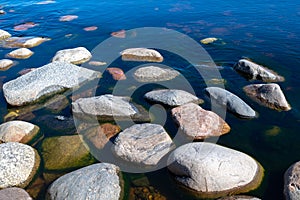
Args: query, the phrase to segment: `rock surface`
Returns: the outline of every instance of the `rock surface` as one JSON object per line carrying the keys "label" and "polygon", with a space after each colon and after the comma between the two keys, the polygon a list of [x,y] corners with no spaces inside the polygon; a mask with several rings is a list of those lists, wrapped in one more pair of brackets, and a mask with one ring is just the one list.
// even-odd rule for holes
{"label": "rock surface", "polygon": [[184,188],[192,192],[196,196],[202,198],[216,198],[218,197],[246,192],[257,188],[261,183],[263,176],[263,168],[259,163],[249,156],[241,152],[224,147],[212,143],[197,142],[186,144],[173,151],[169,157],[169,164],[168,169],[173,174],[176,181]]}
{"label": "rock surface", "polygon": [[171,80],[181,74],[177,71],[172,69],[163,68],[155,66],[145,66],[147,67],[142,67],[138,69],[134,72],[134,77],[137,81],[142,82],[155,82]]}
{"label": "rock surface", "polygon": [[115,141],[115,145],[113,147],[113,152],[119,157],[128,162],[143,166],[153,166],[157,165],[160,160],[169,152],[175,148],[171,138],[161,125],[155,124],[145,123],[147,124],[136,124],[126,129],[118,135]]}
{"label": "rock surface", "polygon": [[23,189],[15,187],[11,187],[13,188],[8,188],[1,190],[0,191],[0,199],[3,200],[32,200],[32,199],[27,192]]}
{"label": "rock surface", "polygon": [[119,176],[119,168],[115,165],[104,163],[100,163],[85,167],[67,174],[59,178],[51,184],[47,192],[46,200],[56,200],[60,199],[69,200],[87,200],[85,199],[94,200],[117,200],[122,199],[121,195],[122,186],[121,182],[123,182]]}
{"label": "rock surface", "polygon": [[187,92],[182,90],[172,89],[160,89],[162,90],[157,90],[151,91],[145,94],[144,97],[145,98],[150,101],[156,102],[157,103],[161,103],[170,106],[179,106],[188,103],[192,102],[195,103],[203,103],[203,100],[202,100],[195,96]]}
{"label": "rock surface", "polygon": [[11,121],[4,123],[0,125],[0,140],[6,143],[9,142],[29,143],[35,138],[38,136],[39,132],[39,127],[35,125],[28,122],[16,120],[15,121]]}
{"label": "rock surface", "polygon": [[107,121],[116,120],[130,120],[145,121],[149,121],[149,117],[142,114],[136,106],[129,102],[130,98],[128,97],[114,96],[110,94],[106,94],[104,95],[87,98],[81,98],[72,103],[72,109],[73,113],[79,117],[83,118],[96,117],[102,121],[109,120]]}
{"label": "rock surface", "polygon": [[40,163],[40,158],[36,150],[29,146],[21,143],[10,142],[6,143],[0,144],[0,189],[4,188],[13,187],[19,187],[23,188],[27,186],[31,182],[39,167]]}
{"label": "rock surface", "polygon": [[129,48],[131,49],[127,49],[121,52],[122,58],[122,60],[129,61],[140,61],[157,62],[162,62],[163,60],[163,58],[161,54],[157,51],[152,49],[142,48]]}
{"label": "rock surface", "polygon": [[279,110],[287,111],[291,109],[291,108],[286,99],[279,85],[274,83],[269,83],[271,84],[253,84],[246,86],[243,88],[246,94],[250,97],[255,101],[262,104],[263,105],[272,109]]}
{"label": "rock surface", "polygon": [[26,48],[20,48],[15,50],[14,50],[7,54],[9,57],[19,59],[26,59],[32,56],[33,54],[34,53],[30,50]]}
{"label": "rock surface", "polygon": [[11,34],[6,31],[0,29],[0,40],[6,39],[12,36],[11,35]]}
{"label": "rock surface", "polygon": [[74,64],[81,64],[90,60],[92,56],[91,54],[86,48],[82,47],[78,47],[76,48],[70,49],[66,49],[58,51],[51,61],[55,62],[54,61],[66,62]]}
{"label": "rock surface", "polygon": [[284,77],[280,76],[276,73],[271,70],[264,67],[255,63],[245,59],[240,59],[236,65],[235,63],[234,69],[239,72],[240,72],[248,77],[248,78],[256,80],[261,80],[267,82],[279,82],[284,81]]}
{"label": "rock surface", "polygon": [[189,137],[196,139],[204,139],[210,137],[216,136],[220,136],[229,132],[230,128],[228,124],[221,118],[215,113],[210,111],[206,111],[196,104],[192,103],[189,103],[172,109],[171,111],[174,121],[178,124],[180,129],[183,133]]}
{"label": "rock surface", "polygon": [[44,162],[44,166],[45,170],[49,172],[62,171],[69,171],[75,168],[78,168],[92,164],[96,161],[90,154],[89,151],[84,144],[82,139],[77,135],[73,135],[71,136],[62,136],[50,137],[43,140],[41,147],[41,152]]}
{"label": "rock surface", "polygon": [[24,42],[23,47],[30,48],[37,46],[46,41],[47,41],[51,40],[49,38],[35,37],[30,39],[29,39]]}
{"label": "rock surface", "polygon": [[8,59],[1,59],[0,62],[0,70],[5,70],[11,67],[14,63],[12,60]]}
{"label": "rock surface", "polygon": [[206,38],[201,40],[200,42],[203,44],[210,44],[218,40],[217,38],[211,37],[210,38]]}
{"label": "rock surface", "polygon": [[113,67],[108,68],[106,69],[112,76],[114,80],[126,80],[126,76],[123,71],[122,69]]}
{"label": "rock surface", "polygon": [[284,191],[285,199],[288,200],[299,200],[300,198],[300,162],[296,162],[288,168],[284,175]]}
{"label": "rock surface", "polygon": [[235,195],[233,196],[224,197],[219,199],[217,200],[260,200],[259,198],[250,196],[242,195]]}
{"label": "rock surface", "polygon": [[94,79],[101,76],[101,73],[87,69],[79,67],[75,65],[67,63],[57,62],[53,62],[28,73],[8,82],[3,85],[3,89],[4,95],[8,103],[15,106],[19,106],[37,101],[41,99],[42,97],[46,97],[63,91],[69,89],[75,88],[87,81]]}
{"label": "rock surface", "polygon": [[224,106],[231,112],[243,118],[252,118],[256,117],[256,112],[247,104],[241,99],[239,97],[224,89],[216,87],[209,87],[204,90],[209,94],[209,95],[212,100],[213,100],[218,104]]}

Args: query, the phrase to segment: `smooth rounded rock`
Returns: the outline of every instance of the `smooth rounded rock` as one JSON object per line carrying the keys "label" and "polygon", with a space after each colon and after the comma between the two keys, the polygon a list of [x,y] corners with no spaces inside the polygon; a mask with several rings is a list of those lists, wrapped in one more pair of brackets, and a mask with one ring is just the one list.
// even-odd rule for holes
{"label": "smooth rounded rock", "polygon": [[201,142],[197,142],[193,143],[189,143],[181,146],[171,153],[168,160],[169,164],[168,168],[176,181],[181,186],[195,196],[202,198],[217,198],[223,196],[242,193],[255,189],[260,185],[263,177],[263,168],[259,163],[249,156],[241,152],[218,145],[217,144]]}
{"label": "smooth rounded rock", "polygon": [[106,163],[99,163],[85,167],[67,174],[59,178],[51,184],[47,191],[46,200],[61,200],[59,199],[68,200],[88,200],[117,200],[122,199],[122,182],[119,168],[114,165]]}
{"label": "smooth rounded rock", "polygon": [[210,44],[218,40],[219,39],[212,37],[208,37],[210,38],[205,38],[200,41],[202,44]]}
{"label": "smooth rounded rock", "polygon": [[122,69],[114,67],[110,67],[106,69],[112,76],[114,80],[126,80],[126,76],[123,71]]}
{"label": "smooth rounded rock", "polygon": [[140,61],[157,62],[162,62],[163,60],[163,58],[161,54],[157,51],[152,49],[142,48],[129,48],[131,49],[127,49],[121,52],[122,58],[122,60],[129,61]]}
{"label": "smooth rounded rock", "polygon": [[12,60],[8,59],[1,59],[0,62],[0,70],[6,70],[12,66],[13,66],[14,62]]}
{"label": "smooth rounded rock", "polygon": [[256,117],[256,112],[247,104],[241,99],[237,96],[230,92],[224,89],[216,87],[209,87],[205,89],[205,90],[209,95],[211,99],[212,99],[218,104],[224,106],[231,112],[242,118],[252,118]]}
{"label": "smooth rounded rock", "polygon": [[4,30],[0,29],[0,40],[3,40],[8,38],[11,37],[11,34]]}
{"label": "smooth rounded rock", "polygon": [[195,103],[203,103],[203,100],[202,100],[195,96],[187,92],[182,90],[172,89],[160,89],[162,90],[157,90],[151,91],[145,94],[144,97],[145,98],[150,101],[154,102],[159,103],[170,106],[179,106],[188,103],[192,102]]}
{"label": "smooth rounded rock", "polygon": [[23,46],[27,48],[31,48],[37,46],[46,41],[48,41],[51,39],[47,38],[39,37],[36,37],[29,39],[24,42]]}
{"label": "smooth rounded rock", "polygon": [[30,50],[26,48],[21,48],[14,50],[7,54],[9,57],[19,59],[26,59],[32,56],[33,54],[34,53]]}
{"label": "smooth rounded rock", "polygon": [[300,161],[299,161],[290,166],[286,171],[284,175],[284,191],[285,199],[288,200],[299,200],[300,198]]}
{"label": "smooth rounded rock", "polygon": [[119,134],[114,143],[113,152],[119,157],[128,162],[143,166],[153,166],[157,165],[160,160],[170,151],[175,148],[171,138],[161,125],[155,124],[145,123],[147,124],[136,124],[126,129]]}
{"label": "smooth rounded rock", "polygon": [[3,200],[32,200],[32,199],[28,193],[23,189],[15,187],[10,187],[12,188],[8,188],[1,190],[0,191],[0,199]]}
{"label": "smooth rounded rock", "polygon": [[30,183],[37,172],[40,164],[40,158],[36,150],[29,146],[24,144],[13,142],[6,143],[0,144],[0,188],[17,187],[24,188]]}
{"label": "smooth rounded rock", "polygon": [[92,56],[90,52],[84,47],[79,47],[71,49],[66,49],[58,51],[55,55],[52,60],[53,62],[55,61],[66,62],[78,65],[79,64],[81,64],[90,60]]}
{"label": "smooth rounded rock", "polygon": [[157,82],[171,80],[180,75],[181,74],[177,71],[173,69],[157,67],[158,66],[145,66],[147,67],[142,67],[138,69],[134,72],[134,77],[137,81],[142,82]]}

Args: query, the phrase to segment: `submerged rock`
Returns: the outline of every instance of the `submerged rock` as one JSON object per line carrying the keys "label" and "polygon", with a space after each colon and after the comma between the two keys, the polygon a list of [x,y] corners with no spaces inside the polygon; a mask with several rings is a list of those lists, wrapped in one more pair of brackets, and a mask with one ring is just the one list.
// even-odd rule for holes
{"label": "submerged rock", "polygon": [[210,44],[218,40],[218,39],[213,37],[209,37],[209,38],[202,39],[200,42],[203,44]]}
{"label": "submerged rock", "polygon": [[10,37],[10,38],[3,40],[0,44],[1,47],[8,48],[19,48],[23,47],[30,48],[37,46],[46,41],[47,41],[51,40],[49,38],[37,37]]}
{"label": "submerged rock", "polygon": [[245,59],[240,59],[237,64],[234,65],[234,69],[237,71],[242,73],[251,79],[260,80],[267,82],[279,82],[284,81],[284,77],[281,76],[269,69],[267,69],[267,68],[250,61]]}
{"label": "submerged rock", "polygon": [[158,190],[151,186],[146,186],[142,187],[131,187],[129,193],[129,200],[145,199],[162,200],[167,200],[167,198],[161,194],[160,193]]}
{"label": "submerged rock", "polygon": [[296,162],[288,168],[284,175],[284,193],[286,200],[299,200],[300,198],[300,162]]}
{"label": "submerged rock", "polygon": [[157,103],[161,103],[170,106],[179,106],[188,103],[192,102],[198,104],[203,103],[203,100],[187,92],[182,90],[172,89],[160,89],[162,90],[157,90],[151,91],[145,94],[144,97],[145,98],[150,101],[156,102]]}
{"label": "submerged rock", "polygon": [[82,47],[79,47],[71,49],[66,49],[58,51],[55,55],[52,60],[53,62],[55,61],[66,62],[78,65],[86,62],[90,60],[92,56],[91,54],[86,48]]}
{"label": "submerged rock", "polygon": [[261,165],[251,157],[241,152],[224,147],[213,143],[195,142],[196,143],[191,143],[181,146],[171,153],[169,157],[169,164],[168,168],[177,182],[195,196],[202,198],[217,198],[223,196],[242,193],[255,189],[259,186],[262,180],[264,171]]}
{"label": "submerged rock", "polygon": [[106,69],[112,76],[114,80],[126,80],[126,76],[123,71],[122,69],[113,67],[108,68]]}
{"label": "submerged rock", "polygon": [[236,195],[232,196],[224,197],[217,200],[262,200],[256,197],[249,196],[243,195]]}
{"label": "submerged rock", "polygon": [[168,153],[176,147],[168,134],[161,125],[155,124],[145,123],[147,124],[136,124],[126,129],[118,135],[114,143],[113,150],[116,156],[126,161],[137,165],[144,166],[156,166],[163,157]]}
{"label": "submerged rock", "polygon": [[246,94],[250,97],[255,101],[262,104],[263,105],[272,109],[279,110],[287,111],[291,109],[291,108],[286,99],[279,85],[274,83],[269,83],[271,84],[253,84],[246,86],[243,88]]}
{"label": "submerged rock", "polygon": [[85,199],[94,200],[117,200],[122,199],[122,184],[123,180],[121,179],[120,170],[118,167],[112,164],[104,163],[100,163],[85,167],[67,174],[59,178],[51,184],[47,191],[46,200],[56,200],[60,199],[69,200],[87,200]]}
{"label": "submerged rock", "polygon": [[24,188],[31,182],[33,178],[36,174],[40,164],[40,159],[39,155],[36,150],[29,146],[24,144],[13,142],[6,143],[0,144],[0,189],[11,187],[17,187]]}
{"label": "submerged rock", "polygon": [[33,22],[27,22],[25,23],[14,26],[14,30],[17,31],[25,31],[29,29],[30,28],[32,28],[37,26],[40,25]]}
{"label": "submerged rock", "polygon": [[221,118],[216,114],[210,111],[206,111],[196,104],[192,103],[188,103],[178,107],[171,109],[172,116],[174,120],[179,126],[180,130],[189,137],[196,139],[204,139],[210,137],[216,136],[220,136],[229,132],[230,128],[228,124]]}
{"label": "submerged rock", "polygon": [[19,106],[26,104],[32,103],[41,99],[48,96],[65,91],[65,90],[75,88],[88,81],[97,78],[101,76],[100,72],[93,71],[88,69],[82,68],[72,64],[60,62],[53,62],[28,73],[8,82],[3,85],[3,89],[4,95],[7,101],[10,105]]}
{"label": "submerged rock", "polygon": [[5,31],[1,29],[0,30],[0,40],[3,40],[8,38],[11,37],[11,34],[6,31]]}
{"label": "submerged rock", "polygon": [[47,41],[51,40],[48,38],[37,37],[29,39],[24,42],[23,47],[30,48],[37,46],[46,41]]}
{"label": "submerged rock", "polygon": [[252,118],[256,117],[256,112],[247,104],[241,99],[239,97],[224,89],[216,87],[209,87],[204,90],[209,94],[209,95],[211,99],[215,101],[218,104],[224,106],[231,112],[243,118]]}
{"label": "submerged rock", "polygon": [[12,188],[8,188],[1,190],[0,191],[0,199],[3,200],[32,200],[32,199],[28,193],[23,189],[16,187],[10,187]]}
{"label": "submerged rock", "polygon": [[171,80],[180,75],[181,74],[177,71],[172,69],[163,68],[155,66],[145,66],[147,67],[142,67],[138,69],[134,72],[134,77],[137,81],[142,82],[155,82]]}
{"label": "submerged rock", "polygon": [[11,67],[14,63],[12,60],[6,59],[1,59],[0,62],[0,70],[6,70]]}
{"label": "submerged rock", "polygon": [[131,49],[127,49],[121,52],[122,58],[122,60],[129,61],[139,61],[156,62],[162,62],[163,60],[163,58],[161,54],[157,51],[152,49],[142,48],[129,48]]}
{"label": "submerged rock", "polygon": [[64,15],[66,16],[61,16],[59,20],[60,21],[62,22],[71,21],[78,18],[78,16],[76,15]]}
{"label": "submerged rock", "polygon": [[13,51],[12,51],[6,55],[12,58],[21,59],[26,59],[33,55],[33,52],[30,50],[26,48],[21,48],[17,49]]}

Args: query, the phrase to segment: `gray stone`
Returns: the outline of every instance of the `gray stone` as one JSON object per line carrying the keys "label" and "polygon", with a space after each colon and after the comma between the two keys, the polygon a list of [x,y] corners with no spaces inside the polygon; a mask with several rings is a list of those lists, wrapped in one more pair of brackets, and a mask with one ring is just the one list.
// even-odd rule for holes
{"label": "gray stone", "polygon": [[134,72],[134,77],[137,81],[142,82],[157,82],[171,80],[180,75],[181,74],[177,71],[172,69],[158,67],[156,66],[145,66],[147,67],[142,67],[138,69]]}
{"label": "gray stone", "polygon": [[157,165],[162,158],[175,147],[172,140],[168,134],[161,125],[155,124],[145,123],[147,124],[136,124],[126,129],[118,135],[115,141],[115,145],[113,147],[113,151],[116,155],[124,160],[138,165],[145,166],[153,166]]}
{"label": "gray stone", "polygon": [[186,135],[194,139],[203,139],[214,136],[219,136],[228,133],[230,129],[229,125],[221,118],[215,113],[210,111],[206,111],[196,104],[192,103],[188,103],[178,107],[171,109],[172,116],[175,121],[179,126],[180,130]]}
{"label": "gray stone", "polygon": [[291,109],[291,108],[286,99],[279,85],[274,83],[269,83],[271,84],[253,84],[246,86],[243,88],[247,95],[253,99],[255,101],[262,104],[263,105],[272,109],[279,110],[287,111]]}
{"label": "gray stone", "polygon": [[284,77],[280,76],[276,73],[271,70],[264,67],[255,63],[245,59],[240,59],[237,64],[235,64],[234,68],[235,70],[244,74],[249,78],[251,79],[260,80],[267,82],[279,82],[284,81]]}
{"label": "gray stone", "polygon": [[15,187],[11,187],[13,188],[8,188],[1,190],[0,191],[0,199],[3,200],[32,200],[32,199],[27,192],[23,189]]}
{"label": "gray stone", "polygon": [[209,95],[212,100],[216,101],[217,104],[224,106],[231,112],[243,118],[252,118],[256,117],[256,112],[247,104],[241,99],[239,97],[224,89],[216,87],[209,87],[204,90],[209,94]]}
{"label": "gray stone", "polygon": [[30,50],[26,48],[20,48],[15,50],[14,50],[7,54],[8,57],[19,59],[26,59],[32,56],[33,54],[34,53]]}
{"label": "gray stone", "polygon": [[15,187],[19,187],[23,188],[27,186],[32,180],[35,175],[36,174],[40,164],[40,158],[36,150],[29,146],[21,143],[10,142],[6,143],[0,144],[0,189],[2,188]]}
{"label": "gray stone", "polygon": [[122,60],[129,61],[140,61],[157,62],[162,62],[163,60],[163,58],[159,52],[155,50],[144,48],[129,48],[131,49],[127,49],[121,52],[122,58]]}
{"label": "gray stone", "polygon": [[284,191],[285,199],[288,200],[299,200],[300,198],[300,161],[299,161],[290,166],[287,170],[284,175]]}
{"label": "gray stone", "polygon": [[14,63],[12,60],[8,59],[1,59],[0,62],[0,70],[5,70],[11,67]]}
{"label": "gray stone", "polygon": [[120,176],[120,172],[118,167],[114,165],[106,163],[99,163],[85,167],[67,174],[59,178],[51,184],[47,192],[46,200],[61,200],[59,199],[67,200],[87,200],[85,199],[94,200],[117,200],[122,199],[122,181]]}
{"label": "gray stone", "polygon": [[45,97],[70,89],[76,88],[82,84],[88,81],[96,78],[101,76],[101,73],[87,69],[79,67],[75,65],[67,63],[59,62],[55,62],[48,64],[8,82],[3,85],[3,89],[4,95],[8,103],[15,106],[19,106],[37,101],[44,97]]}
{"label": "gray stone", "polygon": [[11,37],[11,34],[6,31],[0,29],[0,40],[3,40],[8,38]]}
{"label": "gray stone", "polygon": [[66,62],[74,64],[81,64],[90,60],[92,56],[90,52],[87,49],[83,47],[78,47],[76,48],[70,49],[66,49],[58,51],[51,61],[55,62],[54,61]]}
{"label": "gray stone", "polygon": [[0,125],[0,140],[6,143],[9,142],[29,143],[35,138],[38,136],[39,132],[39,127],[35,125],[28,122],[16,120],[15,121],[11,121],[4,123]]}
{"label": "gray stone", "polygon": [[262,180],[264,171],[261,165],[251,157],[241,152],[224,147],[213,143],[197,142],[193,143],[189,143],[182,146],[173,151],[169,157],[169,164],[168,168],[178,183],[186,189],[192,191],[193,195],[203,198],[216,198],[228,195],[243,193],[257,188],[260,184]]}
{"label": "gray stone", "polygon": [[151,91],[145,94],[144,97],[145,98],[150,101],[151,101],[164,104],[170,106],[177,106],[192,102],[197,103],[203,103],[203,100],[202,100],[195,96],[187,92],[182,90],[172,89],[160,89],[162,90],[157,90]]}
{"label": "gray stone", "polygon": [[233,196],[224,197],[219,199],[217,200],[260,200],[259,198],[250,196],[242,195],[235,195]]}
{"label": "gray stone", "polygon": [[109,120],[107,121],[116,120],[130,120],[145,121],[149,121],[149,116],[143,116],[145,115],[141,108],[138,109],[136,106],[129,102],[130,98],[129,97],[115,96],[108,94],[99,96],[86,98],[81,98],[72,103],[72,110],[75,115],[79,117],[84,118],[97,117],[97,119],[102,121]]}

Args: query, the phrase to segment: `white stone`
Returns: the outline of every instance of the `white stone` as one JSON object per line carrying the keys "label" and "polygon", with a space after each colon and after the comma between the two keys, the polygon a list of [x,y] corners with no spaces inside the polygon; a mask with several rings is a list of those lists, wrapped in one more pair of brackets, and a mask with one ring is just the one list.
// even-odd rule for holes
{"label": "white stone", "polygon": [[4,70],[10,68],[14,63],[12,60],[8,59],[1,59],[0,62],[0,70]]}
{"label": "white stone", "polygon": [[68,62],[74,64],[81,64],[90,60],[92,56],[90,52],[84,47],[78,47],[76,48],[70,49],[66,49],[58,51],[53,58],[52,61]]}
{"label": "white stone", "polygon": [[11,34],[6,31],[0,29],[0,40],[6,39],[12,36],[11,35]]}
{"label": "white stone", "polygon": [[142,48],[129,48],[131,49],[127,49],[121,52],[122,58],[122,60],[129,61],[140,61],[157,62],[162,62],[163,60],[163,58],[161,54],[157,51],[152,49]]}
{"label": "white stone", "polygon": [[13,51],[12,51],[9,53],[7,55],[12,58],[22,59],[26,59],[32,56],[33,54],[34,53],[30,50],[26,48],[21,48],[17,49]]}

